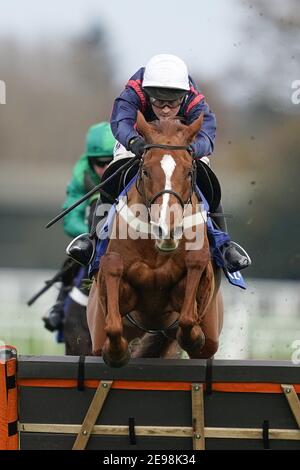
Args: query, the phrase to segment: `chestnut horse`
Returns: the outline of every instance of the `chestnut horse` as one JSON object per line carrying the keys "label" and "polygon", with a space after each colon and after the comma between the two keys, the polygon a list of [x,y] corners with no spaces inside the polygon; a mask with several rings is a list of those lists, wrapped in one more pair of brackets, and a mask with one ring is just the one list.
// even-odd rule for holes
{"label": "chestnut horse", "polygon": [[[105,362],[112,367],[124,366],[131,357],[173,357],[179,346],[192,358],[211,358],[218,349],[218,339],[222,327],[223,307],[220,286],[220,273],[211,259],[206,227],[206,214],[195,193],[196,165],[189,146],[201,128],[203,119],[202,115],[190,125],[185,125],[176,120],[148,123],[139,112],[137,120],[137,127],[147,144],[140,164],[136,182],[127,193],[127,209],[142,205],[146,210],[140,226],[150,227],[151,237],[134,237],[110,238],[106,254],[101,259],[99,270],[93,280],[87,308],[87,317],[92,340],[93,354],[102,355]],[[134,225],[118,210],[113,223],[117,233],[125,219],[132,232]],[[132,350],[127,343],[135,337],[140,337],[140,344]],[[191,215],[186,215],[188,208]],[[190,229],[189,237],[186,229]]]}

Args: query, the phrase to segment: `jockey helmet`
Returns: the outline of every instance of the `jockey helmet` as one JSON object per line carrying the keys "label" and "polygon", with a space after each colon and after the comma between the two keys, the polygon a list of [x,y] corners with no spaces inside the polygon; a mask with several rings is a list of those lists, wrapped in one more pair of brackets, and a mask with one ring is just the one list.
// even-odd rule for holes
{"label": "jockey helmet", "polygon": [[186,64],[181,59],[174,55],[168,54],[160,54],[152,57],[146,65],[144,73],[144,76],[142,85],[144,89],[150,97],[160,100],[173,100],[182,98],[190,89],[188,72]]}
{"label": "jockey helmet", "polygon": [[101,122],[90,127],[87,133],[86,140],[86,148],[85,150],[88,157],[92,159],[95,158],[103,160],[111,161],[113,157],[113,153],[115,142],[115,140],[111,130],[110,124],[107,122]]}

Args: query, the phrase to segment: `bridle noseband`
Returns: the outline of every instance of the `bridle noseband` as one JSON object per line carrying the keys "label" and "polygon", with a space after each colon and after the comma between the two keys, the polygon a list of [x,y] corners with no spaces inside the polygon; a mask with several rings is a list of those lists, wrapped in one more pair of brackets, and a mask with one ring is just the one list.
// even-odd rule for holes
{"label": "bridle noseband", "polygon": [[[192,195],[195,189],[196,179],[196,174],[197,168],[195,159],[193,155],[193,150],[191,146],[172,145],[164,144],[146,144],[144,147],[144,153],[141,159],[138,174],[136,181],[136,188],[139,193],[143,198],[149,213],[152,204],[161,196],[165,194],[170,194],[176,197],[180,204],[183,210],[185,207],[185,205],[191,203]],[[193,164],[191,172],[191,189],[187,201],[183,201],[182,197],[176,192],[172,190],[167,189],[160,191],[153,196],[151,200],[147,199],[145,194],[146,193],[142,194],[139,187],[142,179],[142,170],[144,162],[144,157],[146,152],[152,148],[160,148],[170,150],[184,150],[188,152],[191,156],[193,160]]]}

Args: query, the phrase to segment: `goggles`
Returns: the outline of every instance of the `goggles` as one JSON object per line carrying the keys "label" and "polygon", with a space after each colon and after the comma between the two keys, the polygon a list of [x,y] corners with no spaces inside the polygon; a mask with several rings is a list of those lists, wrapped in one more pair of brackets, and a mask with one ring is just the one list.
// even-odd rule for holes
{"label": "goggles", "polygon": [[183,100],[183,97],[173,100],[161,100],[151,97],[150,98],[150,103],[154,106],[161,109],[165,107],[166,106],[170,107],[172,109],[177,107],[180,106]]}
{"label": "goggles", "polygon": [[105,161],[101,160],[103,159],[94,159],[93,157],[92,164],[98,167],[103,168],[108,165],[109,165],[109,163],[113,160]]}

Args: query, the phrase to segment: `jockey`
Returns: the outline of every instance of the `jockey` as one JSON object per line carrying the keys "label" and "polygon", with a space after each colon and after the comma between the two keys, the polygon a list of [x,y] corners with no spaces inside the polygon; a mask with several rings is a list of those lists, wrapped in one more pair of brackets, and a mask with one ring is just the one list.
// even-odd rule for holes
{"label": "jockey", "polygon": [[[103,122],[92,126],[87,131],[85,152],[76,163],[73,169],[72,177],[67,187],[67,196],[63,205],[63,210],[69,207],[76,201],[101,182],[101,178],[106,168],[113,158],[113,152],[115,141],[108,122]],[[47,317],[43,318],[46,328],[53,331],[61,327],[64,316],[63,308],[66,296],[72,283],[74,277],[77,273],[79,266],[76,265],[67,270],[62,278],[63,282],[55,304],[48,313]],[[94,196],[75,208],[65,216],[63,224],[65,233],[72,238],[80,236],[83,232],[87,235],[89,230],[87,216],[87,210],[98,196]],[[76,254],[76,248],[73,248],[72,253]],[[91,250],[89,254],[89,256],[93,255]]]}
{"label": "jockey", "polygon": [[[213,152],[216,128],[216,120],[205,99],[188,73],[185,63],[179,58],[173,55],[161,54],[151,58],[145,67],[140,68],[129,80],[121,94],[115,99],[111,117],[111,129],[117,141],[114,153],[114,160],[135,155],[139,156],[143,155],[145,142],[143,137],[139,135],[135,127],[138,109],[148,122],[158,119],[162,120],[171,118],[180,117],[185,124],[190,124],[204,112],[204,118],[202,127],[192,145],[194,156],[209,164],[208,156]],[[234,242],[230,241],[224,244],[221,249],[225,267],[231,273],[248,267],[252,262],[244,249]],[[90,260],[89,253],[93,253],[92,241],[78,237],[75,242],[76,250],[83,252],[79,255],[82,261],[86,257],[87,264]],[[215,225],[221,230],[227,233],[227,228],[221,205],[221,203],[216,212],[218,216],[213,217]]]}

